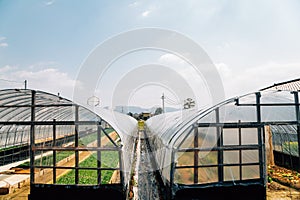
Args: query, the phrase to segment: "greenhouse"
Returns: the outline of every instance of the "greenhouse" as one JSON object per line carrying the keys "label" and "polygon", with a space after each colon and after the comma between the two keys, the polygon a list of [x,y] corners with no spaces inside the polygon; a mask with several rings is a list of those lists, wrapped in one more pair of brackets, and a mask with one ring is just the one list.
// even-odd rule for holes
{"label": "greenhouse", "polygon": [[[282,91],[262,91],[230,99],[210,108],[199,111],[186,111],[155,116],[147,120],[152,145],[156,152],[156,160],[165,185],[169,188],[169,195],[179,199],[214,199],[221,195],[226,199],[240,199],[240,194],[245,199],[266,199],[266,152],[265,137],[269,134],[266,127],[270,127],[273,134],[274,154],[289,161],[293,157],[294,161],[293,165],[299,172],[299,137],[300,129],[298,92]],[[290,144],[288,148],[283,145]]]}
{"label": "greenhouse", "polygon": [[128,176],[131,166],[129,166],[132,155],[127,153],[125,155],[123,149],[130,151],[133,142],[127,142],[131,139],[129,133],[135,133],[130,128],[135,128],[135,120],[125,115],[121,118],[125,125],[121,132],[116,125],[111,126],[105,119],[110,113],[99,109],[96,111],[105,117],[101,117],[90,110],[75,103],[59,96],[39,91],[29,90],[9,89],[0,91],[0,133],[1,143],[0,158],[1,166],[7,164],[26,159],[30,156],[30,162],[25,163],[17,167],[30,168],[30,195],[29,199],[39,199],[45,195],[50,199],[56,198],[62,194],[77,197],[75,198],[83,197],[87,194],[104,195],[107,193],[114,199],[120,199],[125,196],[126,186],[125,182],[128,182]]}
{"label": "greenhouse", "polygon": [[[139,186],[138,179],[133,179],[135,164],[143,165],[146,153],[140,153],[141,157],[136,160],[135,152],[141,150],[142,145],[148,145],[151,166],[140,173],[149,174],[152,170],[156,174],[160,183],[159,188],[164,191],[160,199],[217,199],[220,195],[224,199],[240,199],[242,194],[243,199],[266,199],[267,167],[270,157],[274,158],[276,164],[300,171],[299,149],[300,135],[299,93],[295,91],[272,90],[268,89],[238,97],[232,98],[211,107],[200,110],[189,109],[157,115],[148,119],[143,127],[133,118],[124,114],[105,109],[80,105],[59,96],[40,91],[17,89],[0,90],[0,159],[1,167],[22,160],[29,160],[16,167],[30,170],[30,192],[29,199],[51,199],[68,196],[74,199],[81,199],[91,195],[104,196],[108,195],[113,199],[134,199],[129,195],[133,188]],[[146,144],[139,144],[137,140],[143,140]],[[153,189],[148,186],[147,191]]]}

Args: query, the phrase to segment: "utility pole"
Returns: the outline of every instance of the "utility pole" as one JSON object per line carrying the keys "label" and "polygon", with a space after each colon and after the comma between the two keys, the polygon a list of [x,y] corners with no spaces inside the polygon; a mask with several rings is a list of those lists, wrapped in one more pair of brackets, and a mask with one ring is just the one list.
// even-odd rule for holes
{"label": "utility pole", "polygon": [[27,80],[24,81],[25,89],[26,91],[27,88]]}
{"label": "utility pole", "polygon": [[165,113],[165,107],[164,103],[165,97],[163,92],[161,99],[162,99],[162,113]]}

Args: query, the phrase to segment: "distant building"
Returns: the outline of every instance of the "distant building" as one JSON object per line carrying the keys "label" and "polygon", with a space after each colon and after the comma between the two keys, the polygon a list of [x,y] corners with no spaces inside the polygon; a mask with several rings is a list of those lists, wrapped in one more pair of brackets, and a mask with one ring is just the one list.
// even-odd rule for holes
{"label": "distant building", "polygon": [[141,119],[146,120],[152,116],[153,115],[149,112],[142,112],[140,116]]}

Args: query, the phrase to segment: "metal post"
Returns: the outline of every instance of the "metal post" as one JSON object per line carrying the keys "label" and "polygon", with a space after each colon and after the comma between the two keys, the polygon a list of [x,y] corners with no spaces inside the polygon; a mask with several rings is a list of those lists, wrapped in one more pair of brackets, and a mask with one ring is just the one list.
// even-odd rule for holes
{"label": "metal post", "polygon": [[[265,148],[264,147],[264,143],[262,139],[262,125],[260,125],[257,127],[258,139],[259,151],[259,155],[260,167],[259,165],[260,171],[260,178],[262,182],[264,182],[265,174],[265,156],[264,152]],[[257,121],[259,125],[261,122],[261,109],[260,100],[261,96],[260,92],[257,92],[256,95],[256,109]]]}
{"label": "metal post", "polygon": [[[218,154],[218,174],[219,182],[221,182],[221,184],[224,180],[224,169],[223,162],[224,164],[223,157],[223,148],[222,150],[223,144],[223,130],[222,132],[221,127],[217,126],[216,129],[217,138]],[[219,108],[217,108],[215,109],[216,115],[216,122],[217,124],[220,123]]]}
{"label": "metal post", "polygon": [[[56,182],[56,150],[53,150],[53,184],[57,183]],[[52,146],[55,147],[56,143],[56,126],[55,122],[56,124],[56,119],[53,119],[53,142]]]}
{"label": "metal post", "polygon": [[34,170],[35,166],[34,165],[35,154],[34,150],[35,146],[35,103],[36,91],[32,90],[31,103],[31,119],[30,136],[30,183],[31,185],[34,184],[35,180],[34,182],[35,177]]}
{"label": "metal post", "polygon": [[122,150],[120,149],[118,150],[119,158],[119,162],[120,174],[119,172],[120,176],[120,182],[123,186],[124,184],[124,172],[123,174],[124,169],[123,162],[122,163],[123,159]]}
{"label": "metal post", "polygon": [[79,119],[79,107],[77,104],[75,107],[75,142],[74,140],[75,144],[75,149],[76,147],[75,154],[75,184],[78,184],[79,182],[79,168],[78,170],[79,164],[79,153],[77,147],[78,149],[79,143],[79,127],[78,123]]}
{"label": "metal post", "polygon": [[165,97],[163,92],[161,99],[162,99],[162,109],[163,111],[161,112],[165,113],[165,102],[164,104]]}
{"label": "metal post", "polygon": [[[101,182],[101,150],[98,150],[97,153],[97,178],[98,176],[97,181],[97,182],[100,186]],[[97,126],[97,147],[101,147],[101,122],[101,120]]]}
{"label": "metal post", "polygon": [[298,92],[292,92],[294,93],[295,105],[296,116],[297,122],[297,131],[298,147],[298,166],[300,166],[300,120],[299,105],[299,96]]}
{"label": "metal post", "polygon": [[172,149],[171,156],[171,160],[170,175],[170,189],[169,193],[170,191],[169,195],[170,199],[173,199],[173,193],[174,179],[174,175],[176,166],[175,159],[175,151],[176,150]]}
{"label": "metal post", "polygon": [[[242,151],[240,148],[239,153],[239,179],[242,180]],[[239,145],[241,148],[242,144],[242,131],[240,126],[241,120],[238,120],[238,127],[239,141]]]}
{"label": "metal post", "polygon": [[24,87],[26,91],[27,88],[27,80],[24,81]]}
{"label": "metal post", "polygon": [[[198,156],[199,150],[195,150],[194,153],[194,183],[197,184],[198,182],[198,166],[199,154]],[[194,128],[194,147],[195,149],[198,148],[199,144],[198,143],[198,128],[196,125]]]}

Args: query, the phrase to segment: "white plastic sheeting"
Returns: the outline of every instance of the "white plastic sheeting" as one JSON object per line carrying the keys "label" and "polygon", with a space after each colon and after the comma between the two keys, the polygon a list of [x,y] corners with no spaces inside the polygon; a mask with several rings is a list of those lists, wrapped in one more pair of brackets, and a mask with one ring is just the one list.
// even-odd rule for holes
{"label": "white plastic sheeting", "polygon": [[[295,103],[295,94],[288,91],[265,91],[258,93],[253,93],[238,97],[232,98],[212,107],[198,111],[192,110],[186,110],[162,114],[149,119],[146,123],[151,133],[152,138],[152,144],[156,149],[156,157],[159,168],[166,182],[174,181],[175,184],[198,184],[217,183],[225,181],[235,183],[257,180],[258,182],[265,181],[264,162],[265,164],[264,151],[264,124],[269,124],[275,126],[280,123],[293,123],[297,121]],[[195,134],[197,134],[197,142],[195,139]],[[170,163],[174,163],[173,169]]]}

